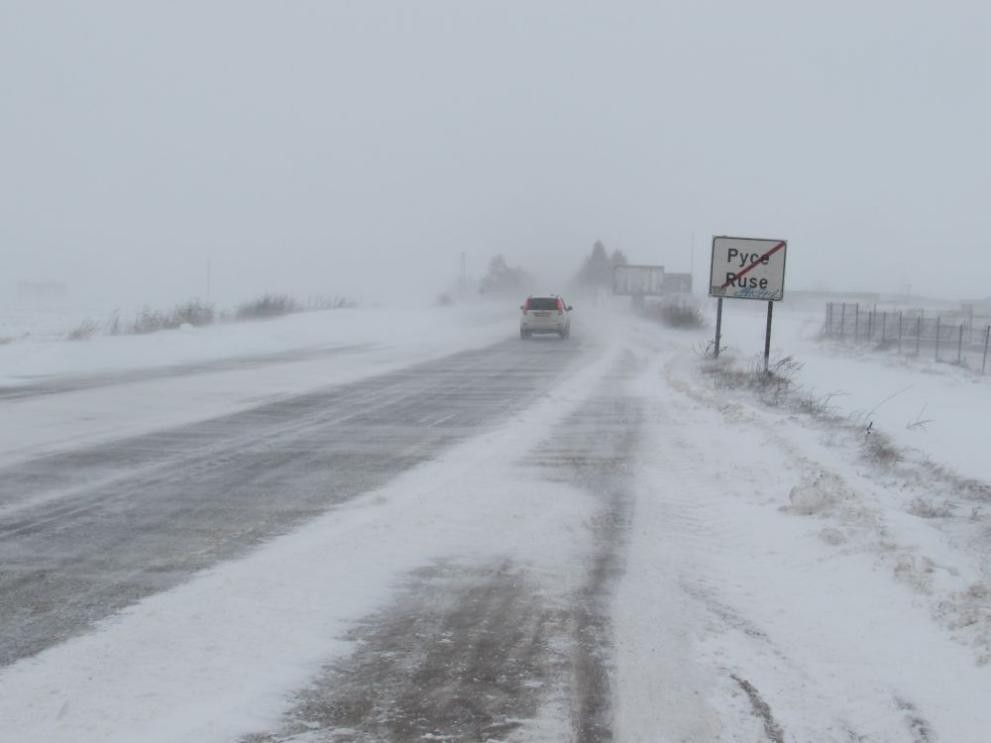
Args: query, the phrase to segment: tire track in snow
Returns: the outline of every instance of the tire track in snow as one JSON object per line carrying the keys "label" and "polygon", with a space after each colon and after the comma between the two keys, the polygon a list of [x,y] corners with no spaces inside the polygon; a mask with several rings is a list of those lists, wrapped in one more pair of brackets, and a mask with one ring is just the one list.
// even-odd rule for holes
{"label": "tire track in snow", "polygon": [[[582,353],[582,342],[529,344],[525,349],[512,341],[422,364],[376,378],[306,394],[213,420],[0,469],[0,504],[9,507],[0,520],[0,665],[37,653],[150,594],[176,586],[204,567],[238,556],[349,499],[380,486],[398,474],[528,406],[568,372]],[[437,422],[429,427],[421,423],[428,414]]]}
{"label": "tire track in snow", "polygon": [[[326,743],[369,743],[373,741],[455,740],[460,741],[533,740],[533,722],[543,708],[565,708],[570,739],[582,743],[603,743],[613,739],[610,675],[612,648],[609,602],[612,587],[623,568],[625,541],[631,515],[631,458],[635,456],[641,421],[639,401],[624,395],[622,388],[637,367],[628,357],[580,409],[560,424],[558,434],[520,464],[538,478],[564,482],[594,495],[601,507],[589,529],[585,578],[573,595],[555,596],[555,586],[541,586],[538,575],[508,555],[500,564],[464,567],[453,559],[412,573],[393,605],[356,626],[351,638],[359,645],[352,655],[330,666],[310,687],[297,692],[279,730],[245,737],[242,743],[273,743],[291,740]],[[546,740],[561,740],[560,730]]]}
{"label": "tire track in snow", "polygon": [[[791,467],[797,471],[832,478],[833,491],[854,493],[854,506],[838,506],[837,518],[843,526],[850,528],[863,527],[866,523],[876,529],[881,529],[882,516],[875,506],[867,504],[863,494],[855,492],[842,475],[819,461],[780,431],[773,428],[760,413],[737,401],[725,399],[675,376],[670,362],[665,368],[665,376],[671,387],[687,399],[693,400],[717,412],[728,424],[749,426],[758,431],[779,451],[785,455]],[[683,584],[683,589],[704,603],[709,610],[728,624],[753,640],[765,644],[795,673],[805,674],[789,657],[776,648],[770,636],[730,607],[718,601],[708,590]],[[782,743],[785,739],[784,731],[773,715],[770,707],[752,683],[733,672],[730,677],[746,692],[755,715],[762,721],[765,733],[771,743]],[[919,711],[915,704],[897,695],[893,698],[895,710],[902,716],[913,743],[932,743],[938,739],[930,722]],[[849,739],[858,743],[876,740],[872,735],[859,732],[846,721],[837,720]]]}
{"label": "tire track in snow", "polygon": [[356,353],[372,348],[374,344],[354,344],[341,346],[323,346],[287,351],[151,368],[43,379],[16,386],[0,386],[0,402],[31,398],[161,379],[214,373],[310,360],[350,353]]}
{"label": "tire track in snow", "polygon": [[908,728],[912,735],[912,739],[913,743],[935,743],[936,739],[930,725],[925,718],[921,716],[915,704],[897,696],[894,701],[897,709],[905,714],[905,721]]}
{"label": "tire track in snow", "polygon": [[565,692],[571,701],[572,740],[583,743],[613,740],[612,685],[614,647],[610,605],[614,586],[625,568],[625,554],[633,507],[633,468],[643,424],[642,402],[625,391],[625,386],[642,368],[633,354],[628,353],[620,361],[612,376],[606,379],[602,391],[560,427],[561,432],[552,445],[526,461],[550,478],[563,481],[592,493],[601,503],[601,511],[593,524],[589,571],[584,585],[574,599],[574,608],[570,621],[573,646],[570,677],[565,683]]}
{"label": "tire track in snow", "polygon": [[774,717],[769,705],[762,697],[757,689],[747,680],[733,674],[731,677],[748,696],[754,714],[761,722],[769,743],[784,743],[785,739],[783,730]]}
{"label": "tire track in snow", "polygon": [[394,605],[358,625],[349,636],[358,649],[348,658],[327,668],[325,676],[300,694],[280,733],[250,735],[243,743],[269,743],[299,739],[345,743],[371,743],[375,741],[478,740],[501,738],[522,726],[522,720],[536,714],[537,691],[549,681],[554,661],[548,638],[559,633],[560,613],[540,600],[539,591],[521,568],[508,561],[490,566],[469,566],[448,562],[424,568],[411,575]]}

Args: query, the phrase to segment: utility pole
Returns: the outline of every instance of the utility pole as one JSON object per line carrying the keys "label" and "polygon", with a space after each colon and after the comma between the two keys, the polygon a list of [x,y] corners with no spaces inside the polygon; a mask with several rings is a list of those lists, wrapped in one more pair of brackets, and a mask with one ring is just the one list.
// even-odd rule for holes
{"label": "utility pole", "polygon": [[693,229],[692,234],[690,252],[690,268],[689,273],[691,277],[692,286],[694,287],[694,258],[695,236],[695,232]]}

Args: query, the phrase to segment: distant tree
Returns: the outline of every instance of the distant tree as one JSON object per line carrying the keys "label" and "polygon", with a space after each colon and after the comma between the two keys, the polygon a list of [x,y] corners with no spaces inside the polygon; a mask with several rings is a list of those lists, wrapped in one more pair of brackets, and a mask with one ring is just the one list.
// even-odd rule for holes
{"label": "distant tree", "polygon": [[588,287],[608,287],[612,285],[613,269],[615,265],[623,265],[627,262],[625,256],[618,250],[613,252],[612,257],[610,257],[602,241],[596,241],[593,246],[591,254],[586,258],[576,278],[576,282],[579,286]]}
{"label": "distant tree", "polygon": [[617,249],[612,252],[609,259],[610,265],[613,268],[620,266],[628,265],[628,259],[622,251]]}
{"label": "distant tree", "polygon": [[487,273],[480,282],[480,294],[510,294],[524,292],[529,276],[520,268],[510,266],[501,254],[491,258]]}

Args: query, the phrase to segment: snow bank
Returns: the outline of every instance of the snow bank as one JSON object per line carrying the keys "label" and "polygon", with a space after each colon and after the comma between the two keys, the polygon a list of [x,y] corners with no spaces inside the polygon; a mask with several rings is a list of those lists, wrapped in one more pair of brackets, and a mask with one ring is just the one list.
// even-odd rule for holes
{"label": "snow bank", "polygon": [[[6,425],[0,428],[0,465],[61,450],[99,443],[207,419],[322,386],[340,384],[515,336],[517,318],[514,308],[482,305],[462,308],[340,310],[293,315],[273,320],[216,326],[188,331],[165,331],[148,336],[100,337],[87,342],[21,343],[0,347],[0,380],[17,386],[40,381],[55,383],[85,374],[105,374],[107,382],[114,382],[114,375],[139,374],[135,380],[122,383],[61,393],[0,400]],[[142,380],[142,372],[156,373]]]}
{"label": "snow bank", "polygon": [[759,404],[751,394],[716,389],[698,377],[697,360],[684,353],[670,358],[658,375],[669,382],[643,389],[649,424],[642,449],[635,527],[626,572],[615,603],[617,650],[617,739],[635,741],[744,740],[913,740],[982,741],[991,725],[991,710],[980,701],[991,694],[991,674],[986,663],[986,549],[974,547],[983,521],[925,519],[906,510],[926,487],[862,459],[856,443],[830,433],[829,425]]}
{"label": "snow bank", "polygon": [[[824,311],[793,309],[781,304],[775,309],[772,354],[777,357],[792,356],[803,365],[795,380],[813,398],[826,399],[836,411],[880,430],[898,445],[923,450],[932,460],[966,476],[991,482],[991,458],[986,455],[984,438],[987,426],[982,411],[991,410],[991,375],[985,377],[949,364],[820,341],[818,335],[824,320]],[[758,356],[763,348],[764,317],[762,304],[739,301],[724,304],[724,345],[740,357]]]}
{"label": "snow bank", "polygon": [[201,364],[233,359],[250,359],[301,350],[316,351],[362,344],[398,346],[416,348],[422,345],[478,343],[509,335],[515,331],[513,308],[493,305],[467,305],[462,307],[412,308],[362,308],[300,313],[264,321],[212,325],[205,327],[162,331],[147,335],[97,336],[85,341],[70,342],[30,339],[0,346],[0,387],[28,384],[55,377],[109,374],[157,368]]}

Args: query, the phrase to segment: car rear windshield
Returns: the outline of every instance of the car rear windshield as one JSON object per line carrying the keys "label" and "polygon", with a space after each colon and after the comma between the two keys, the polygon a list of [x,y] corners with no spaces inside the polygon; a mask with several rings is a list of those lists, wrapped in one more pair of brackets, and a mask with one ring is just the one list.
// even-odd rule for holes
{"label": "car rear windshield", "polygon": [[527,309],[532,310],[554,310],[558,309],[558,299],[553,297],[540,297],[536,298],[530,297],[527,302]]}

